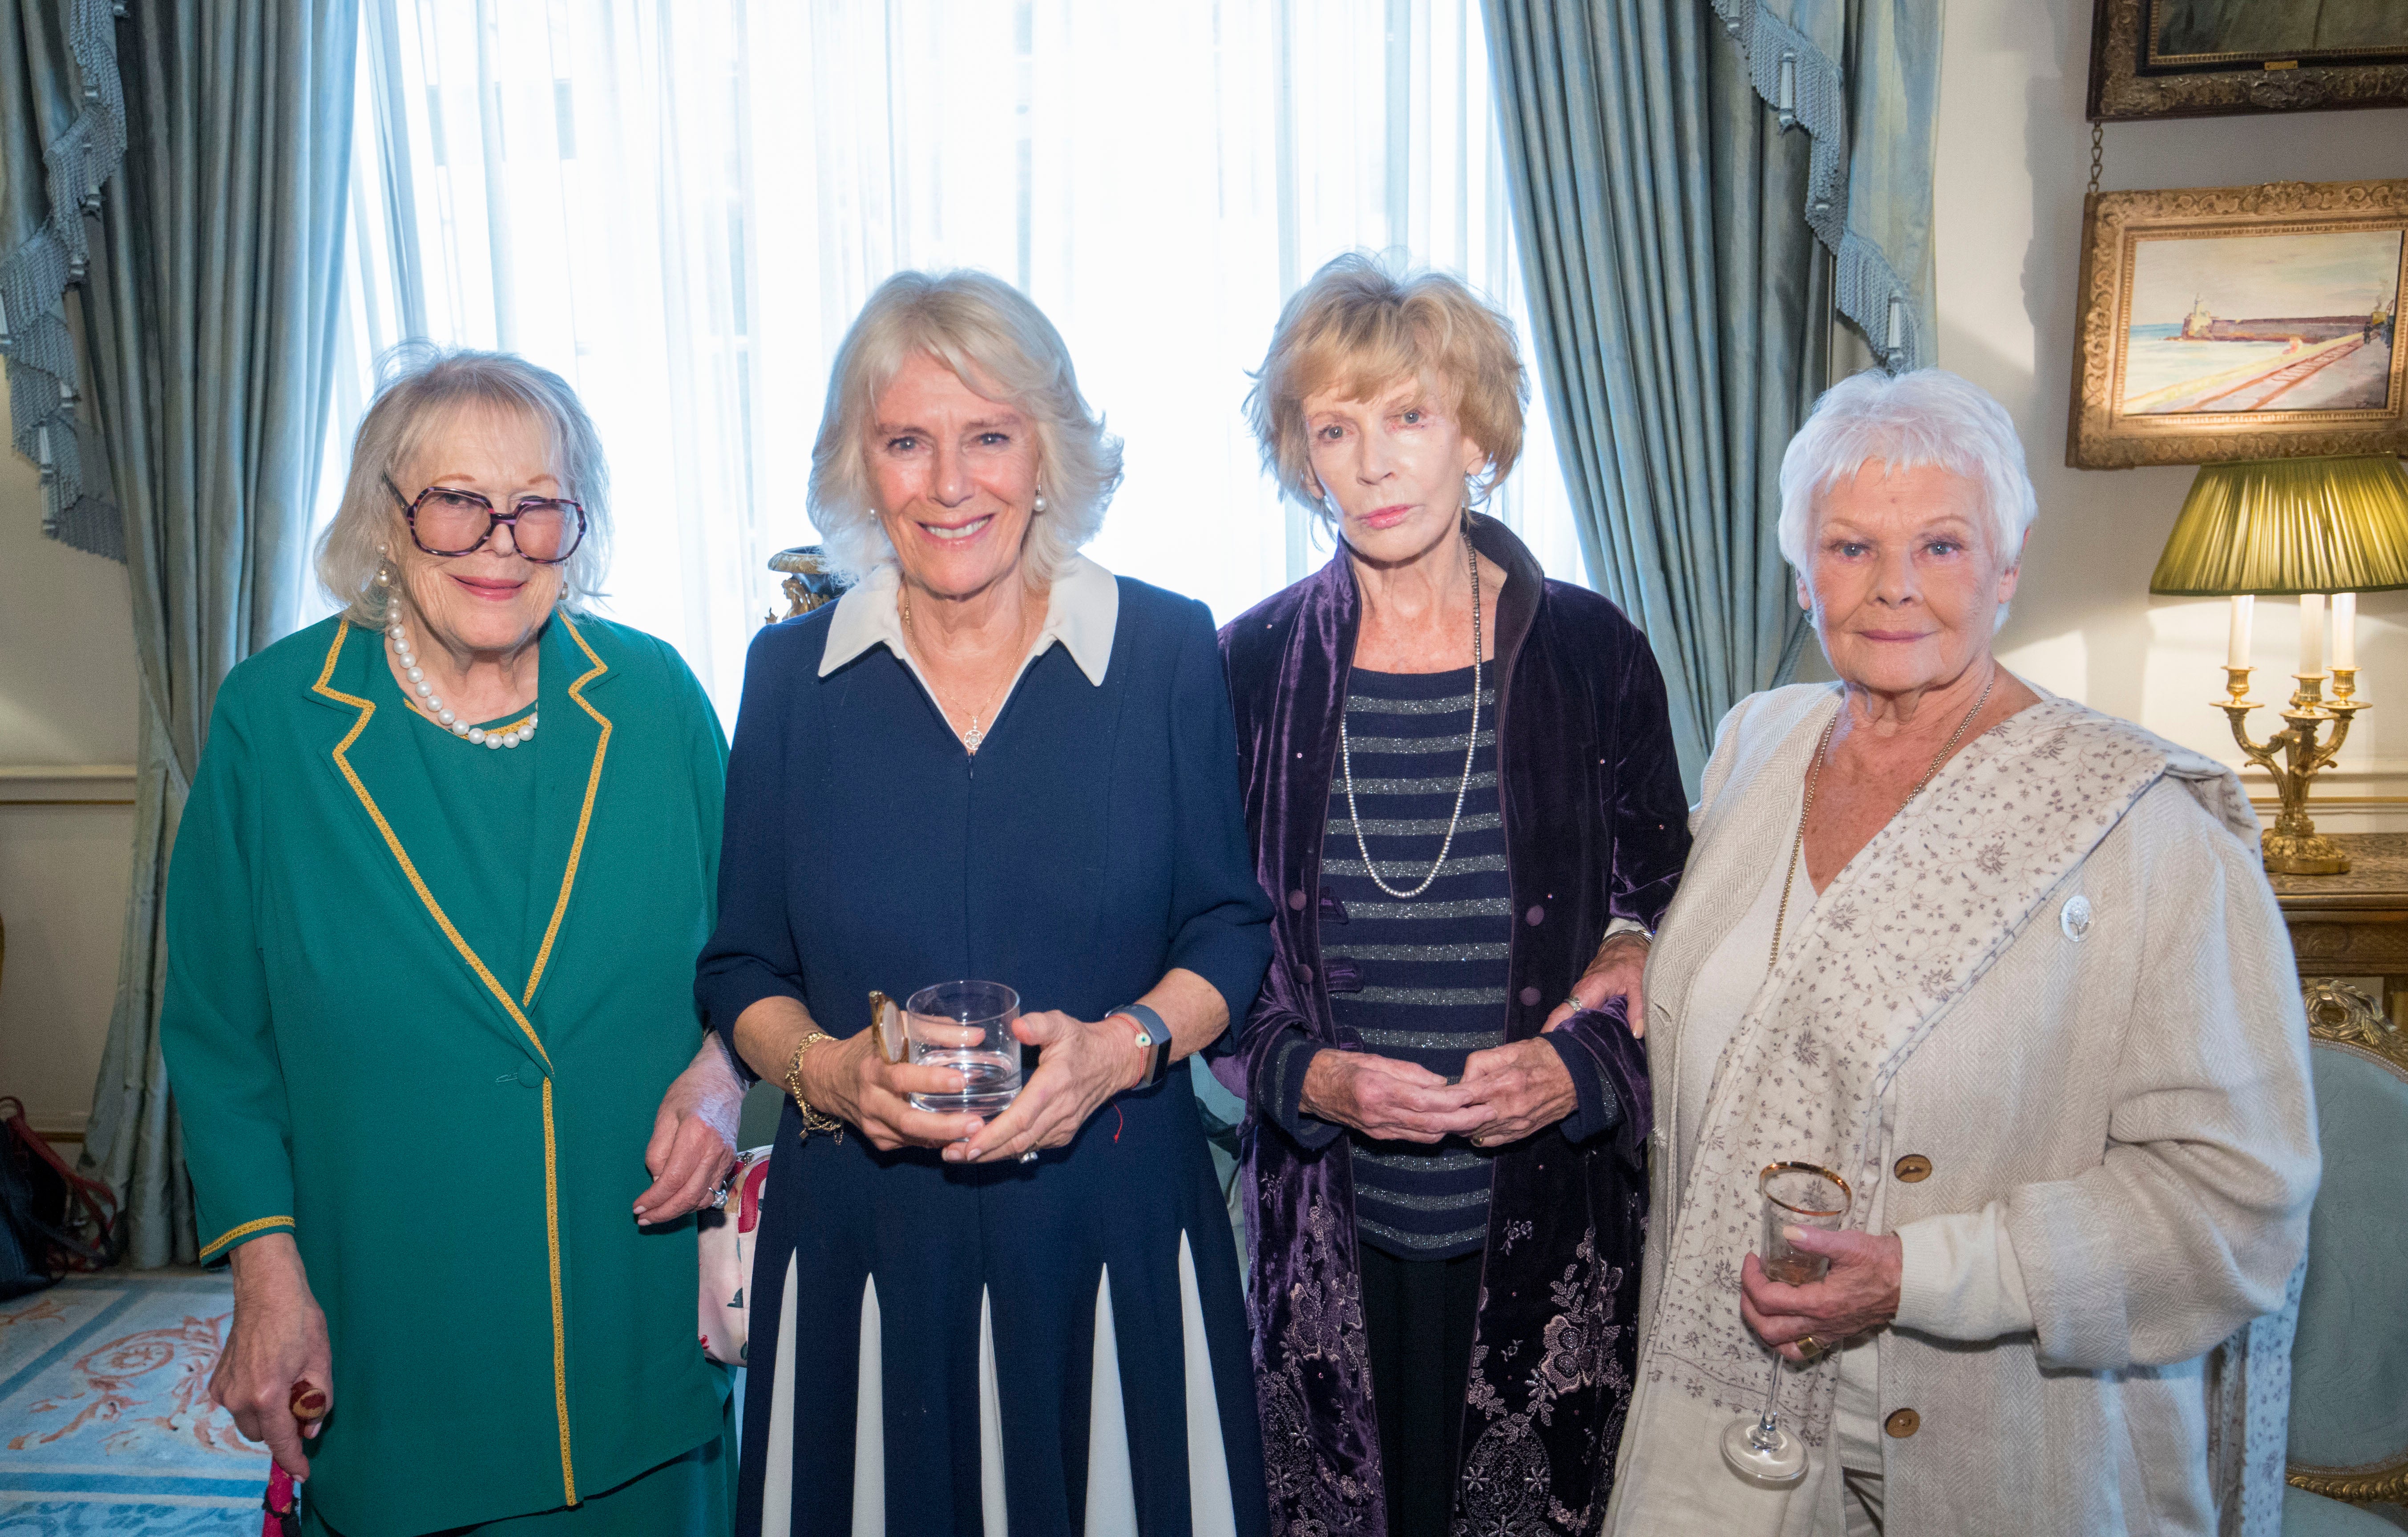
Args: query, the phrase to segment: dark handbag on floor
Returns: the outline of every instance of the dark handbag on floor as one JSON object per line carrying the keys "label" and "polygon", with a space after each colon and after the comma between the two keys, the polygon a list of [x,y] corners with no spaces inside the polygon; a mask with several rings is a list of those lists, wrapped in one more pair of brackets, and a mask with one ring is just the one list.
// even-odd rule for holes
{"label": "dark handbag on floor", "polygon": [[104,1185],[76,1174],[26,1122],[21,1101],[0,1097],[0,1299],[46,1288],[69,1271],[99,1271],[111,1263],[117,1226],[114,1195]]}

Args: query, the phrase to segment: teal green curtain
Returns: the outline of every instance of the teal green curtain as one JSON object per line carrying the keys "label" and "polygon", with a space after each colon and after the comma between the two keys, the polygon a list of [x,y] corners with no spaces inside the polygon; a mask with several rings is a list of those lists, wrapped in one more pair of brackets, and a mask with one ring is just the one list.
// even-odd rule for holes
{"label": "teal green curtain", "polygon": [[1811,165],[1802,209],[1806,221],[1837,260],[1835,304],[1841,314],[1867,341],[1876,360],[1892,373],[1933,365],[1937,355],[1931,224],[1933,158],[1942,29],[1942,0],[1711,0],[1715,15],[1747,60],[1751,83],[1783,128],[1801,131],[1811,144]]}
{"label": "teal green curtain", "polygon": [[1703,0],[1554,5],[1548,0],[1485,0],[1489,39],[1534,333],[1531,341],[1592,578],[1646,633],[1666,676],[1683,775],[1694,795],[1718,720],[1737,699],[1786,678],[1805,632],[1775,539],[1780,454],[1828,379],[1835,258],[1801,217],[1814,165],[1808,136],[1784,133],[1753,93],[1746,61]]}
{"label": "teal green curtain", "polygon": [[190,1262],[195,1254],[191,1199],[155,1026],[165,959],[159,912],[168,857],[218,686],[234,665],[294,627],[308,579],[307,544],[334,366],[352,113],[357,0],[129,0],[116,37],[127,126],[124,161],[103,203],[82,298],[93,404],[121,507],[141,677],[136,834],[118,988],[84,1159],[125,1197],[132,1263]]}
{"label": "teal green curtain", "polygon": [[115,55],[115,21],[109,0],[0,0],[0,349],[7,356],[13,446],[39,468],[45,534],[93,553],[122,559],[122,524],[108,488],[106,454],[83,405],[82,376],[65,294],[88,274],[90,223],[123,151],[123,107]]}

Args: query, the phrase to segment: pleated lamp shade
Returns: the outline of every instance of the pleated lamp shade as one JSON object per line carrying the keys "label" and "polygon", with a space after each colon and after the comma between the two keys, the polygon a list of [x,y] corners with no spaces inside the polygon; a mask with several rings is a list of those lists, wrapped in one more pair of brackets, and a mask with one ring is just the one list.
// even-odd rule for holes
{"label": "pleated lamp shade", "polygon": [[2408,589],[2408,467],[2390,455],[2232,462],[2201,467],[2150,581],[2149,592],[2162,596],[2293,595]]}

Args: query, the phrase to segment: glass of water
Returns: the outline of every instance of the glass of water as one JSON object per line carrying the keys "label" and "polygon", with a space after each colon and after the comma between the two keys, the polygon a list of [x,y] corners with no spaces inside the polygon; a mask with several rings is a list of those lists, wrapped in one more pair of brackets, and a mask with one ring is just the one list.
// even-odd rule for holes
{"label": "glass of water", "polygon": [[998,1113],[1011,1102],[1022,1085],[1022,1046],[1011,1027],[1020,1013],[1020,1000],[1014,989],[1001,984],[966,980],[937,984],[913,994],[904,1004],[904,1020],[913,1064],[952,1069],[963,1074],[965,1088],[955,1094],[910,1094],[913,1108],[941,1113],[968,1112],[985,1116]]}

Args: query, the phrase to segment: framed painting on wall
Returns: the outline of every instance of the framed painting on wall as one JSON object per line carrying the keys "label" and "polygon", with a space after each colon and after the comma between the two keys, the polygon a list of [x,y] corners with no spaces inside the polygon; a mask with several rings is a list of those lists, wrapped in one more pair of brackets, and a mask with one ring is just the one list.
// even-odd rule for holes
{"label": "framed painting on wall", "polygon": [[2398,345],[2398,311],[2408,264],[2408,180],[2094,194],[2086,201],[2067,462],[2087,468],[2343,453],[2408,452],[2408,351]]}
{"label": "framed painting on wall", "polygon": [[2408,105],[2408,0],[2096,0],[2087,114],[2092,122]]}

